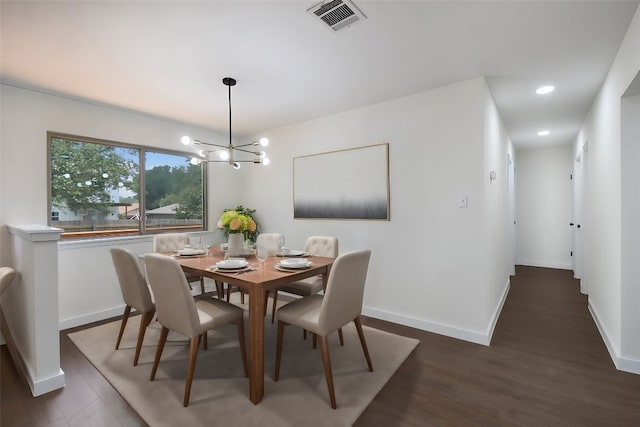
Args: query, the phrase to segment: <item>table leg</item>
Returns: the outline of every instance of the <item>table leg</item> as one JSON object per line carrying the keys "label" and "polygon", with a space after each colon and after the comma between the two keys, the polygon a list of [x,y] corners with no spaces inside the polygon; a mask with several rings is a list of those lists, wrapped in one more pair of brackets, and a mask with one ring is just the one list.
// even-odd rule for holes
{"label": "table leg", "polygon": [[250,385],[249,396],[252,403],[257,404],[261,401],[264,395],[264,315],[263,313],[266,295],[262,286],[256,285],[249,288],[249,381]]}

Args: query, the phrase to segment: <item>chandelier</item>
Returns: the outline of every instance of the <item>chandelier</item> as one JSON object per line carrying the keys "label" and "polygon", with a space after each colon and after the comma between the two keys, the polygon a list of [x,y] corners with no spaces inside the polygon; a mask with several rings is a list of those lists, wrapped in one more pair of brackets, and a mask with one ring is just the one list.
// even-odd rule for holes
{"label": "chandelier", "polygon": [[221,81],[228,87],[229,121],[229,141],[228,145],[221,145],[192,139],[188,136],[183,136],[180,141],[185,145],[206,145],[214,148],[200,150],[198,153],[200,157],[193,157],[189,163],[197,166],[203,162],[222,162],[227,163],[235,169],[239,169],[241,163],[250,163],[268,165],[270,161],[265,152],[259,149],[266,146],[270,143],[266,137],[246,144],[234,145],[232,141],[232,124],[231,120],[232,116],[231,105],[231,87],[236,85],[236,80],[230,77],[226,77]]}

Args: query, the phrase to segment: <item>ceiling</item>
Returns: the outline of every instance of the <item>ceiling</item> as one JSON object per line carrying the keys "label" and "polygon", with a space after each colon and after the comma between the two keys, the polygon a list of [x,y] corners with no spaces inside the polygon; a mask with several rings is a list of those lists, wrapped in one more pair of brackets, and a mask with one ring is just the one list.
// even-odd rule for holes
{"label": "ceiling", "polygon": [[[528,147],[571,143],[605,77],[639,1],[380,1],[354,0],[368,19],[335,33],[306,11],[318,1],[165,1],[161,2],[115,1],[1,1],[1,83],[114,106],[223,131],[228,129],[227,87],[220,80],[229,75],[239,82],[232,90],[234,135],[247,135],[345,111],[484,75],[515,146]],[[535,95],[535,89],[542,84],[553,84],[557,90],[546,96]],[[541,128],[551,130],[549,137],[536,136]]]}

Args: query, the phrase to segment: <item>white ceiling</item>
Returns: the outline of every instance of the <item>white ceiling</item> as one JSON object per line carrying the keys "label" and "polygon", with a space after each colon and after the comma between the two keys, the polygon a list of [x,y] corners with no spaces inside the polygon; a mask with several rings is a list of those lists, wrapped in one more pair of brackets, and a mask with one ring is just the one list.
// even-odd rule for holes
{"label": "white ceiling", "polygon": [[[239,82],[232,90],[234,135],[246,135],[344,111],[484,75],[514,143],[519,147],[571,143],[604,79],[639,1],[379,1],[355,0],[368,19],[338,33],[324,27],[305,11],[318,1],[166,1],[162,2],[114,1],[37,2],[1,0],[1,83],[103,103],[225,131],[228,126],[227,88],[220,80],[229,75]],[[554,84],[557,90],[544,98],[534,93],[541,84]],[[535,134],[544,127],[553,133],[543,139]]]}

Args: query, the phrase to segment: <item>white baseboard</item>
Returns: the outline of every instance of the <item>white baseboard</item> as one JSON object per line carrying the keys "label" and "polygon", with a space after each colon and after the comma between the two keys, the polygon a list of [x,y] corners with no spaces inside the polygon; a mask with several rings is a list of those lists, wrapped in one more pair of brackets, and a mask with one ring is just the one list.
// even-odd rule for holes
{"label": "white baseboard", "polygon": [[600,320],[597,312],[590,299],[588,303],[588,308],[601,335],[612,360],[616,368],[616,369],[627,372],[636,374],[640,374],[640,361],[623,357],[620,354],[617,348],[611,340],[606,330]]}
{"label": "white baseboard", "polygon": [[364,306],[362,314],[366,316],[399,324],[458,339],[484,345],[489,345],[489,337],[483,332],[469,330],[431,321],[377,309]]}
{"label": "white baseboard", "polygon": [[526,259],[524,260],[518,260],[517,265],[529,266],[547,268],[567,270],[572,270],[572,266],[571,263],[561,263],[553,261],[537,260],[532,260]]}
{"label": "white baseboard", "polygon": [[27,378],[33,396],[36,397],[54,390],[61,388],[65,386],[65,375],[62,369],[59,369],[59,373],[51,377],[35,381],[29,376]]}
{"label": "white baseboard", "polygon": [[500,300],[493,313],[492,318],[487,331],[488,341],[486,345],[490,345],[490,341],[491,341],[494,330],[507,297],[510,289],[510,279],[508,279],[505,286]]}
{"label": "white baseboard", "polygon": [[482,345],[489,346],[494,329],[502,309],[510,288],[510,280],[507,280],[502,296],[494,311],[490,322],[487,328],[484,332],[471,330],[413,317],[377,309],[365,306],[362,313],[363,315],[415,328]]}
{"label": "white baseboard", "polygon": [[59,321],[59,330],[62,330],[75,327],[102,320],[122,315],[123,314],[125,305],[123,304],[113,308],[76,317],[62,320]]}

